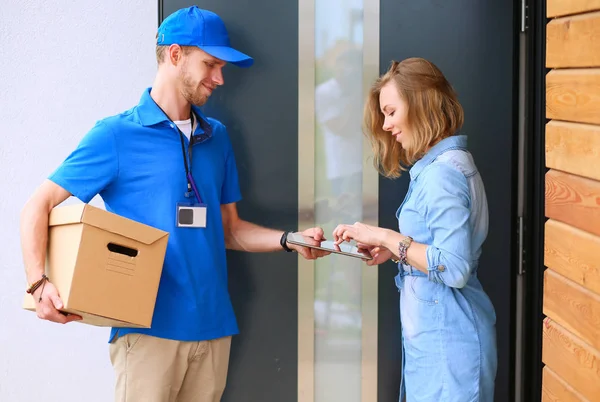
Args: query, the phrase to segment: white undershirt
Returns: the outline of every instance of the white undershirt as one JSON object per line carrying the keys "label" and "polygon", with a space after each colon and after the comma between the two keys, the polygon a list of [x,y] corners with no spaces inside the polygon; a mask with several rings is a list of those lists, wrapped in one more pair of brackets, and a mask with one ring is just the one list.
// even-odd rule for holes
{"label": "white undershirt", "polygon": [[188,139],[189,141],[192,132],[192,128],[191,119],[186,119],[188,120],[178,121],[173,121],[184,134]]}

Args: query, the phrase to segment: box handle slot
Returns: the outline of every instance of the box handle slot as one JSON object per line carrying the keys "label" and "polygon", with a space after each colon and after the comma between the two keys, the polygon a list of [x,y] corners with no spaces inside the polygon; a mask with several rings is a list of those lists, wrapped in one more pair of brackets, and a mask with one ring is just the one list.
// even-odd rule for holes
{"label": "box handle slot", "polygon": [[137,250],[124,246],[113,243],[109,243],[107,246],[108,250],[112,252],[124,255],[131,257],[136,257],[138,254],[138,250]]}

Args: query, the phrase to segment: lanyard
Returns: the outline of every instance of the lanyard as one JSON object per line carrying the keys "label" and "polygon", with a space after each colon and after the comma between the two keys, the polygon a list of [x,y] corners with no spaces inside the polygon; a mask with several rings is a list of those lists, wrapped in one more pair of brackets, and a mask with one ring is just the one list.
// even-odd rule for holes
{"label": "lanyard", "polygon": [[189,168],[188,165],[188,160],[186,156],[184,140],[184,136],[185,136],[178,126],[174,123],[159,105],[155,102],[156,105],[163,113],[171,123],[174,128],[176,128],[180,136],[183,157],[183,161],[185,169],[186,174],[187,186],[187,191],[184,196],[188,197],[191,196],[192,191],[193,192],[199,204],[203,204],[201,198],[191,172],[192,165],[191,150],[191,143],[192,137],[194,133],[194,126],[196,118],[194,114],[192,109],[190,107],[191,130],[190,134],[189,157]]}
{"label": "lanyard", "polygon": [[[191,172],[192,167],[191,146],[191,141],[193,134],[195,122],[196,119],[193,112],[190,110],[191,128],[190,139],[190,143],[187,156],[186,156],[184,140],[184,134],[178,126],[173,122],[180,136],[181,145],[184,165],[186,174],[187,186],[187,191],[186,196],[189,196],[193,192],[198,202],[198,203],[202,204],[202,201]],[[188,155],[189,157],[189,168],[188,165]]]}

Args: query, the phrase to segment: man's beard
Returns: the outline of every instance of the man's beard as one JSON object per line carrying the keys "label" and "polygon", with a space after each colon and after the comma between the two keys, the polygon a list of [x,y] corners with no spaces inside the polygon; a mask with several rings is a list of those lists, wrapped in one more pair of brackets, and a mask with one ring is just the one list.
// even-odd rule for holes
{"label": "man's beard", "polygon": [[197,86],[190,78],[185,70],[181,74],[182,90],[182,94],[185,99],[191,104],[200,107],[204,105],[207,102],[208,98],[207,94],[202,93],[203,89],[201,81]]}

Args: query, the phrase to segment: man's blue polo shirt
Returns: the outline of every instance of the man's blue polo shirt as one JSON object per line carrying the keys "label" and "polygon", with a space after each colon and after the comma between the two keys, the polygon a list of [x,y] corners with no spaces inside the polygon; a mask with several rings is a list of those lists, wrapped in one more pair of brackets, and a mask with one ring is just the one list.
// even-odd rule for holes
{"label": "man's blue polo shirt", "polygon": [[[152,99],[148,88],[143,94],[139,104],[124,113],[101,120],[85,136],[77,148],[49,178],[85,203],[89,202],[96,194],[100,194],[108,211],[163,230],[170,233],[151,329],[119,328],[118,334],[137,332],[170,339],[188,341],[206,340],[236,334],[238,329],[228,291],[225,247],[220,205],[239,201],[241,197],[234,154],[226,129],[220,122],[203,116],[198,108],[192,108],[201,123],[192,136],[192,173],[203,202],[208,205],[206,228],[180,228],[176,226],[176,203],[191,201],[185,195],[187,187],[180,136],[177,130]],[[112,328],[110,340],[117,332],[117,328]],[[186,149],[189,141],[185,138]]]}

